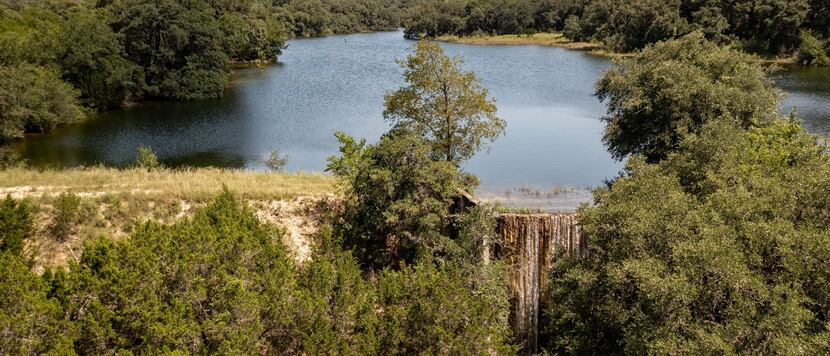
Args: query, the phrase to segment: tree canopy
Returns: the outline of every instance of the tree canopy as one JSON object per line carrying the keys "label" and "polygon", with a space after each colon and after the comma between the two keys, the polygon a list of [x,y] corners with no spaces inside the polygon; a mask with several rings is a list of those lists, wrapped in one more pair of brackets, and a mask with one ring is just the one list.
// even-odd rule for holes
{"label": "tree canopy", "polygon": [[488,141],[493,141],[504,132],[505,122],[496,116],[496,106],[494,100],[489,97],[487,89],[483,87],[473,72],[463,72],[461,68],[463,61],[461,57],[449,58],[437,43],[426,41],[419,41],[415,46],[415,53],[400,64],[404,67],[405,86],[386,95],[384,117],[396,127],[415,132],[427,140],[432,145],[432,157],[459,164],[471,158]]}
{"label": "tree canopy", "polygon": [[705,39],[701,33],[694,33],[680,39],[662,42],[649,47],[633,58],[622,60],[618,65],[605,73],[596,86],[596,96],[608,105],[607,116],[603,118],[607,125],[602,139],[614,157],[620,159],[632,154],[644,155],[649,161],[660,160],[677,147],[684,135],[695,132],[707,122],[721,118],[734,119],[742,128],[764,125],[777,115],[777,107],[780,94],[766,77],[764,68],[751,62],[751,57],[717,45]]}
{"label": "tree canopy", "polygon": [[677,151],[658,164],[649,164],[640,158],[629,160],[625,175],[608,188],[595,192],[596,206],[580,210],[580,221],[590,241],[590,256],[582,260],[558,259],[552,272],[546,331],[552,352],[607,353],[617,350],[635,354],[656,353],[822,353],[828,351],[830,299],[825,285],[830,281],[830,223],[826,191],[830,186],[830,163],[824,149],[795,122],[781,119],[765,127],[745,130],[734,122],[721,120],[707,123],[699,132],[686,136]]}
{"label": "tree canopy", "polygon": [[735,45],[754,52],[771,54],[792,53],[799,48],[801,30],[808,30],[824,36],[828,35],[828,4],[822,0],[740,0],[728,1],[706,0],[562,0],[553,1],[539,0],[522,1],[513,0],[423,0],[411,5],[402,21],[408,37],[431,37],[450,34],[458,35],[521,34],[543,31],[563,31],[571,40],[603,42],[610,50],[625,52],[637,50],[662,40],[676,38],[695,31],[703,31],[709,40]]}
{"label": "tree canopy", "polygon": [[700,41],[701,34],[653,46],[611,72],[598,84],[603,97],[611,97],[609,127],[612,153],[632,154],[621,177],[594,192],[594,204],[580,208],[580,222],[589,242],[589,256],[579,259],[561,255],[555,259],[544,301],[543,329],[546,351],[553,353],[710,354],[736,354],[827,353],[830,342],[830,299],[826,286],[830,280],[830,201],[825,193],[830,187],[830,157],[825,146],[800,126],[794,117],[781,118],[774,115],[776,97],[759,67],[740,60],[747,57]]}

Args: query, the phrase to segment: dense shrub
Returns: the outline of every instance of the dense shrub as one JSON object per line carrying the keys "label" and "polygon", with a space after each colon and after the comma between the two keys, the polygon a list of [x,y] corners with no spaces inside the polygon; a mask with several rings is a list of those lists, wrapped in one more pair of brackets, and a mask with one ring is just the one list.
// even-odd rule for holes
{"label": "dense shrub", "polygon": [[69,236],[75,232],[76,226],[80,219],[81,201],[77,195],[70,193],[63,193],[54,200],[53,205],[54,214],[50,229],[51,233],[58,239],[62,241],[66,240]]}
{"label": "dense shrub", "polygon": [[4,291],[0,293],[0,324],[7,332],[0,339],[0,348],[7,353],[44,352],[90,354],[184,352],[189,353],[278,354],[406,354],[415,351],[443,353],[479,353],[511,350],[507,319],[508,307],[502,265],[438,265],[428,262],[396,271],[382,271],[376,276],[365,276],[356,259],[325,228],[308,262],[297,266],[282,243],[284,229],[261,223],[246,205],[226,191],[190,218],[169,226],[150,222],[137,227],[130,238],[116,241],[104,237],[87,242],[79,262],[71,262],[68,271],[47,271],[41,279],[9,255],[0,256]]}
{"label": "dense shrub", "polygon": [[0,252],[0,312],[0,330],[4,330],[0,338],[0,354],[9,355],[24,355],[47,354],[73,355],[71,327],[64,321],[64,312],[60,304],[57,300],[48,297],[50,287],[40,277],[30,271],[20,258],[8,252]]}
{"label": "dense shrub", "polygon": [[14,199],[9,195],[0,202],[0,253],[7,252],[15,256],[20,256],[24,245],[24,240],[32,234],[33,226],[33,219],[31,209],[29,205],[26,201],[18,201]]}
{"label": "dense shrub", "polygon": [[826,287],[830,280],[830,201],[824,192],[830,189],[830,161],[823,148],[795,122],[780,120],[765,128],[753,128],[746,132],[732,121],[708,122],[699,133],[686,137],[678,151],[659,164],[648,164],[638,157],[629,161],[626,175],[620,178],[609,188],[596,191],[596,205],[581,210],[581,222],[591,244],[590,257],[578,261],[562,257],[554,266],[547,319],[548,346],[553,352],[610,353],[621,350],[633,354],[790,353],[827,353],[830,340],[830,296]]}
{"label": "dense shrub", "polygon": [[379,292],[380,304],[383,308],[378,332],[381,336],[381,349],[403,354],[423,353],[432,354],[508,354],[516,351],[510,344],[510,331],[507,319],[509,309],[505,273],[498,273],[497,265],[486,266],[472,270],[454,266],[439,268],[431,263],[421,263],[414,266],[408,266],[398,271],[386,270],[380,275]]}

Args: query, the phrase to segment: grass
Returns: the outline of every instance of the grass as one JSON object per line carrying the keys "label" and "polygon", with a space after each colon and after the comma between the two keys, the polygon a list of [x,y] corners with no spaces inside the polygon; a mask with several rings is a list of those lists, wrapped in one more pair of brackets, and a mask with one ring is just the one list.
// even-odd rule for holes
{"label": "grass", "polygon": [[[10,195],[17,199],[28,199],[35,209],[34,216],[35,228],[23,251],[30,257],[36,272],[42,272],[45,267],[65,266],[69,260],[77,260],[83,250],[85,241],[102,236],[113,239],[126,238],[138,224],[150,221],[168,224],[192,215],[195,208],[202,206],[211,200],[225,187],[249,202],[256,213],[264,219],[296,230],[313,221],[303,209],[317,201],[325,201],[336,194],[334,176],[318,173],[277,173],[211,168],[187,169],[121,169],[101,167],[64,170],[40,170],[28,168],[11,168],[0,171],[0,196]],[[289,238],[298,239],[303,238],[295,233]],[[61,203],[70,200],[71,208]]]}
{"label": "grass", "polygon": [[439,41],[468,44],[485,45],[536,45],[562,47],[564,48],[582,50],[596,50],[602,48],[599,44],[587,42],[575,42],[570,40],[560,33],[536,33],[525,35],[496,35],[474,36],[440,36],[435,39]]}
{"label": "grass", "polygon": [[154,198],[202,202],[210,199],[224,186],[245,198],[255,200],[282,200],[303,196],[322,195],[334,193],[335,178],[329,175],[320,173],[277,173],[211,168],[187,169],[162,169],[149,171],[145,169],[122,169],[99,167],[65,170],[38,170],[27,168],[12,168],[0,171],[0,195],[11,193],[18,196],[35,197],[41,195],[55,195],[65,192],[72,192],[84,196],[96,196],[128,193],[134,195],[142,195],[146,198]]}

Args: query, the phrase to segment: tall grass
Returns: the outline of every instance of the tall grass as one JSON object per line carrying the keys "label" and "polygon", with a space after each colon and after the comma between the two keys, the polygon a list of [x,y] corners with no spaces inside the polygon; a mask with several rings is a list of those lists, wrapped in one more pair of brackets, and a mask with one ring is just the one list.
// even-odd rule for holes
{"label": "tall grass", "polygon": [[256,200],[269,200],[290,199],[298,196],[321,195],[334,192],[335,177],[320,173],[278,173],[210,168],[148,170],[139,168],[131,169],[121,169],[100,167],[64,170],[39,170],[27,168],[12,168],[0,171],[0,196],[10,193],[35,197],[44,195],[53,196],[66,191],[88,196],[109,195],[127,193],[152,198],[183,199],[194,201],[205,201],[210,199],[224,186],[243,197]]}

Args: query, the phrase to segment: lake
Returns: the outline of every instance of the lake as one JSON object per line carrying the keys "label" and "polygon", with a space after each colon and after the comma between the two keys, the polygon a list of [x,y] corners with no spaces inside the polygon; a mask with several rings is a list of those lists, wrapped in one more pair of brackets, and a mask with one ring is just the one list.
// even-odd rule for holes
{"label": "lake", "polygon": [[[101,114],[88,121],[24,140],[19,146],[20,153],[35,166],[65,167],[96,164],[125,165],[134,160],[138,145],[150,146],[167,165],[212,166],[263,169],[262,159],[272,147],[289,155],[288,170],[323,171],[327,157],[338,152],[334,132],[339,131],[374,142],[390,127],[382,118],[384,93],[402,85],[401,68],[395,61],[406,57],[413,43],[404,39],[400,32],[375,33],[292,40],[277,65],[235,70],[231,86],[222,99],[196,102],[149,102],[121,110]],[[497,102],[499,115],[507,121],[506,134],[464,167],[479,176],[484,191],[499,191],[517,187],[595,187],[621,170],[622,164],[613,160],[600,142],[604,107],[593,95],[593,86],[603,71],[613,64],[607,59],[580,52],[542,46],[480,46],[443,43],[448,54],[465,56],[465,70],[475,71]],[[776,80],[789,95],[782,109],[788,112],[795,105],[811,133],[830,134],[830,70],[793,68],[777,74]]]}

